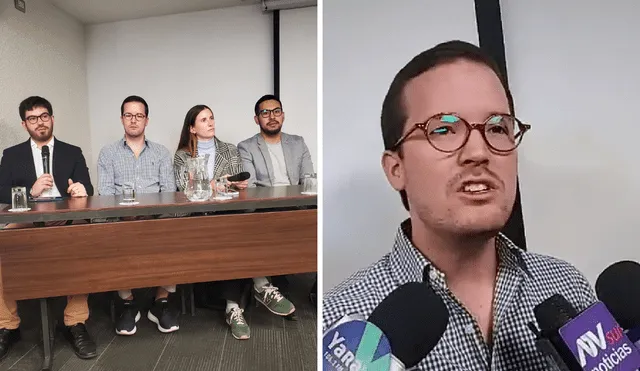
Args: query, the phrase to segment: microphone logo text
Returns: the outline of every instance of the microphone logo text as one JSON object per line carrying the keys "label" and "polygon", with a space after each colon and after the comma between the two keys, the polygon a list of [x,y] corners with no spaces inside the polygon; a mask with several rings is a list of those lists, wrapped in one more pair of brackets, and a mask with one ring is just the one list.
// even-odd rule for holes
{"label": "microphone logo text", "polygon": [[392,357],[389,343],[387,338],[378,327],[365,321],[353,320],[342,324],[333,329],[323,336],[323,352],[324,364],[323,371],[387,371],[390,369]]}
{"label": "microphone logo text", "polygon": [[[579,364],[584,368],[587,364],[587,356],[594,358],[598,356],[600,352],[606,350],[608,346],[613,345],[620,341],[623,336],[623,330],[617,325],[612,329],[605,333],[601,322],[599,322],[595,329],[595,333],[591,330],[586,332],[576,339],[576,343],[578,351]],[[607,371],[612,370],[630,354],[632,353],[632,349],[626,343],[619,347],[609,354],[605,353],[602,358],[601,362],[592,371]]]}
{"label": "microphone logo text", "polygon": [[336,370],[349,371],[363,371],[361,362],[355,359],[355,354],[347,349],[347,348],[343,343],[346,339],[340,336],[339,332],[336,331],[329,345],[329,352],[333,354],[337,359],[330,356],[330,354],[325,354],[325,358],[329,361],[338,361],[340,363],[334,362],[334,366]]}

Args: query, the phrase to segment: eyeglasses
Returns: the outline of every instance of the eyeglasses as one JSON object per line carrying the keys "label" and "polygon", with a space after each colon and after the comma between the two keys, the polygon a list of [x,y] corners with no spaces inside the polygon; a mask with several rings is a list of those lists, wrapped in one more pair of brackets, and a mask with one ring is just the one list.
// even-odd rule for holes
{"label": "eyeglasses", "polygon": [[127,120],[131,120],[135,117],[138,121],[140,121],[146,118],[146,115],[142,114],[137,114],[135,115],[130,113],[126,113],[122,116]]}
{"label": "eyeglasses", "polygon": [[25,122],[26,121],[31,124],[36,124],[38,121],[39,118],[42,122],[49,122],[51,118],[51,115],[48,113],[42,113],[41,115],[37,116],[29,116],[25,118]]}
{"label": "eyeglasses", "polygon": [[270,117],[270,115],[272,112],[275,117],[279,117],[281,116],[283,112],[282,108],[276,108],[271,110],[267,109],[264,109],[260,111],[259,110],[259,114],[262,118],[266,118]]}
{"label": "eyeglasses", "polygon": [[490,148],[496,152],[507,153],[516,149],[519,145],[525,132],[531,129],[531,125],[523,123],[512,115],[499,113],[493,114],[482,123],[470,123],[453,113],[441,113],[431,117],[427,121],[416,124],[395,143],[391,150],[395,151],[404,142],[411,133],[418,129],[422,130],[428,141],[436,150],[449,153],[454,152],[465,146],[470,136],[471,131],[475,129],[479,130],[483,138]]}

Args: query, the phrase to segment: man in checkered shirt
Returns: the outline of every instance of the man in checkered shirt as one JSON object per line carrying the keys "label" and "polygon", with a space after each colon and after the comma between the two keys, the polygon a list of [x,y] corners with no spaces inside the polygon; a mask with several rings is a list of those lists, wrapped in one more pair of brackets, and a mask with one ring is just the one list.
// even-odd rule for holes
{"label": "man in checkered shirt", "polygon": [[[498,370],[547,371],[549,367],[543,355],[536,350],[533,334],[526,325],[535,320],[533,308],[554,294],[561,294],[580,312],[596,300],[593,290],[583,275],[569,264],[560,260],[521,250],[500,232],[510,215],[515,201],[517,176],[517,147],[529,126],[512,116],[513,104],[509,90],[494,61],[476,46],[460,41],[451,41],[436,46],[416,56],[396,76],[383,103],[381,121],[385,150],[382,163],[388,181],[400,195],[410,217],[399,226],[393,250],[373,265],[355,274],[325,295],[323,305],[323,332],[343,316],[350,314],[369,316],[375,307],[395,289],[408,281],[429,282],[442,299],[449,311],[449,324],[438,344],[418,365],[419,370]],[[424,313],[424,320],[429,322],[429,313]]]}

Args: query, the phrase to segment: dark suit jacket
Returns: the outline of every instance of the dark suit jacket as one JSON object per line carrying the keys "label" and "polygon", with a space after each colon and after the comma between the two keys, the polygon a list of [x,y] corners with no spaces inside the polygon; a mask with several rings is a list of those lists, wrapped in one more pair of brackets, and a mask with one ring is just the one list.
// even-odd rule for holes
{"label": "dark suit jacket", "polygon": [[[17,186],[23,186],[27,188],[27,195],[37,179],[30,140],[4,150],[0,165],[0,203],[11,204],[11,188]],[[85,159],[80,148],[55,139],[52,155],[53,176],[56,186],[63,197],[71,196],[66,192],[68,188],[68,179],[82,183],[86,190],[88,196],[92,196],[94,191]]]}

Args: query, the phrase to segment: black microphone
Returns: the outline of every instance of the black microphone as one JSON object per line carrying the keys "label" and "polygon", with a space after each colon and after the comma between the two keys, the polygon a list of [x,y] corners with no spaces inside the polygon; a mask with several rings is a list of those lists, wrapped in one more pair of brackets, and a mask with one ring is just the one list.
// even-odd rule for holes
{"label": "black microphone", "polygon": [[242,172],[228,177],[227,180],[230,182],[237,182],[246,180],[250,178],[250,173],[248,172]]}
{"label": "black microphone", "polygon": [[50,160],[49,162],[50,156],[50,151],[48,146],[44,145],[41,149],[41,153],[43,166],[43,172],[46,174],[50,174]]}
{"label": "black microphone", "polygon": [[449,312],[441,299],[427,283],[411,282],[399,287],[386,297],[373,311],[367,320],[357,315],[345,316],[328,330],[323,337],[323,371],[366,369],[387,370],[404,370],[416,366],[436,345],[444,333],[449,321]]}
{"label": "black microphone", "polygon": [[633,261],[620,261],[606,268],[599,276],[596,281],[595,287],[598,299],[605,303],[622,328],[626,330],[626,334],[630,341],[634,343],[637,348],[640,348],[640,264]]}
{"label": "black microphone", "polygon": [[427,283],[412,282],[399,287],[395,290],[376,307],[369,317],[368,322],[372,323],[382,330],[390,342],[392,353],[408,368],[414,367],[434,348],[444,333],[449,321],[449,313],[443,301]]}
{"label": "black microphone", "polygon": [[574,307],[562,296],[556,294],[539,304],[534,309],[534,314],[541,331],[531,322],[528,324],[530,329],[536,334],[536,345],[539,351],[544,354],[556,370],[565,371],[581,371],[582,369],[572,354],[570,350],[562,340],[559,335],[558,330],[572,319],[578,314]]}
{"label": "black microphone", "polygon": [[623,333],[620,327],[603,302],[597,302],[580,313],[561,295],[556,294],[534,307],[534,314],[540,328],[539,332],[533,323],[529,323],[530,329],[537,335],[536,344],[538,348],[547,358],[554,369],[565,371],[604,370],[635,371],[640,367],[640,353]]}

